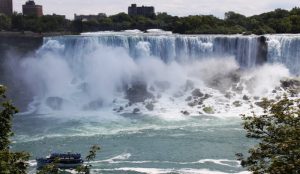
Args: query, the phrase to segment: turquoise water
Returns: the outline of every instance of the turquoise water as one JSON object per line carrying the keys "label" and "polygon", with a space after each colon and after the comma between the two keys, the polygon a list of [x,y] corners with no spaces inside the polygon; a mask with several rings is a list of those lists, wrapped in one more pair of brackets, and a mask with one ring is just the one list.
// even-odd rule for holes
{"label": "turquoise water", "polygon": [[[98,145],[102,147],[93,163],[92,173],[242,173],[246,170],[239,165],[234,154],[240,152],[246,153],[248,149],[254,146],[255,142],[250,140],[245,137],[246,132],[241,125],[241,119],[237,117],[193,116],[179,116],[167,118],[153,115],[129,114],[117,115],[98,112],[84,113],[85,112],[72,115],[68,114],[59,113],[44,115],[38,115],[32,114],[15,116],[13,130],[16,134],[13,139],[12,150],[23,150],[31,152],[32,156],[30,161],[31,165],[28,173],[34,173],[36,170],[35,158],[48,156],[50,150],[60,153],[70,151],[81,153],[85,157],[88,153],[89,146]],[[71,170],[65,170],[64,173],[75,173]]]}

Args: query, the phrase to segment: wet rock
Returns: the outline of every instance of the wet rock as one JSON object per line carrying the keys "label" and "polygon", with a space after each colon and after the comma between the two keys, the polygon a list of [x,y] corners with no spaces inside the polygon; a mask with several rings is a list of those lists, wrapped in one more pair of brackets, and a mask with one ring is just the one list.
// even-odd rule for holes
{"label": "wet rock", "polygon": [[187,104],[191,107],[194,107],[196,104],[194,102],[190,102]]}
{"label": "wet rock", "polygon": [[242,103],[239,101],[234,101],[233,104],[235,107],[238,107],[242,106]]}
{"label": "wet rock", "polygon": [[277,91],[276,90],[272,90],[272,93],[277,93]]}
{"label": "wet rock", "polygon": [[201,93],[200,89],[195,89],[192,93],[193,96],[201,97],[205,94]]}
{"label": "wet rock", "polygon": [[281,91],[281,89],[278,85],[276,88],[275,86],[275,90],[280,91]]}
{"label": "wet rock", "polygon": [[191,101],[192,100],[192,96],[188,96],[190,97],[187,97],[185,101]]}
{"label": "wet rock", "polygon": [[214,114],[212,107],[205,107],[203,110],[205,113],[210,114]]}
{"label": "wet rock", "polygon": [[266,108],[270,103],[270,101],[266,100],[264,100],[260,102],[255,102],[256,105],[262,108]]}
{"label": "wet rock", "polygon": [[280,82],[283,88],[284,87],[290,87],[293,83],[291,79],[286,77],[282,77],[280,80]]}
{"label": "wet rock", "polygon": [[145,106],[149,111],[153,111],[154,107],[155,106],[151,103],[147,103],[149,104],[145,104],[147,105]]}
{"label": "wet rock", "polygon": [[275,98],[278,100],[282,99],[281,98],[281,96],[276,96]]}
{"label": "wet rock", "polygon": [[159,90],[163,92],[167,90],[171,87],[171,83],[167,81],[155,81],[154,84]]}
{"label": "wet rock", "polygon": [[204,95],[204,99],[208,99],[208,98],[212,97],[212,95],[206,94]]}
{"label": "wet rock", "polygon": [[189,115],[191,114],[187,111],[183,111],[181,112],[185,115]]}
{"label": "wet rock", "polygon": [[101,99],[97,99],[97,100],[92,101],[83,107],[85,111],[86,110],[96,110],[100,109],[103,105],[103,101]]}
{"label": "wet rock", "polygon": [[231,74],[231,81],[234,83],[239,83],[243,74],[244,74],[244,70],[240,68],[238,69]]}
{"label": "wet rock", "polygon": [[198,113],[202,115],[203,113],[199,111]]}
{"label": "wet rock", "polygon": [[243,98],[243,100],[250,100],[250,98],[246,95],[244,95]]}
{"label": "wet rock", "polygon": [[124,109],[124,107],[120,106],[119,111],[125,110]]}
{"label": "wet rock", "polygon": [[130,102],[134,103],[139,102],[143,102],[147,99],[150,98],[154,98],[154,95],[151,93],[147,91],[147,85],[145,83],[141,82],[137,82],[133,84],[131,88],[127,89],[126,94],[126,98],[129,99]]}
{"label": "wet rock", "polygon": [[139,108],[138,108],[134,108],[133,113],[135,114],[141,111],[140,110]]}
{"label": "wet rock", "polygon": [[254,96],[254,100],[259,100],[261,98],[258,96]]}
{"label": "wet rock", "polygon": [[231,94],[227,93],[226,95],[225,93],[225,97],[229,99],[233,98],[232,97]]}
{"label": "wet rock", "polygon": [[294,105],[294,100],[289,100],[289,105]]}
{"label": "wet rock", "polygon": [[46,100],[46,105],[54,110],[59,110],[63,107],[62,106],[64,100],[62,98],[58,97],[48,97]]}
{"label": "wet rock", "polygon": [[292,79],[293,85],[298,86],[300,86],[300,77],[295,77]]}

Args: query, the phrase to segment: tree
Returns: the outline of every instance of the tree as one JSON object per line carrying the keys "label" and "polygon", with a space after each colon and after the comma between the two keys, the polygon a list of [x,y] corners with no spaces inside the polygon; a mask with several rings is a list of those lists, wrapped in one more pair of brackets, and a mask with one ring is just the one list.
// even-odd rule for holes
{"label": "tree", "polygon": [[0,173],[3,174],[19,173],[20,174],[26,173],[26,169],[30,166],[29,165],[28,161],[30,157],[30,153],[22,151],[12,152],[8,149],[10,149],[9,145],[10,145],[12,141],[9,138],[15,134],[11,131],[11,130],[13,123],[12,119],[13,119],[14,114],[18,113],[18,108],[15,107],[12,102],[7,101],[3,101],[6,99],[5,92],[5,91],[9,89],[5,87],[1,85],[0,86],[0,98],[1,106],[3,110],[0,113]]}
{"label": "tree", "polygon": [[[247,131],[246,138],[256,139],[260,141],[256,147],[249,150],[250,156],[245,159],[242,153],[235,154],[240,158],[242,167],[247,167],[247,170],[251,171],[255,174],[274,173],[278,174],[289,173],[299,173],[300,169],[300,100],[294,100],[296,101],[289,100],[285,95],[285,98],[276,103],[268,101],[267,98],[264,102],[265,104],[264,115],[257,116],[253,111],[253,116],[248,116],[242,115],[242,119],[246,122],[243,123],[244,127]],[[298,106],[294,105],[295,102]]]}
{"label": "tree", "polygon": [[90,161],[93,161],[95,158],[97,154],[97,150],[98,152],[101,148],[100,146],[94,145],[96,146],[92,146],[90,149],[92,150],[88,151],[91,153],[87,156],[86,155],[87,164],[84,166],[80,166],[76,168],[76,171],[82,173],[86,174],[90,174],[90,167],[92,167],[92,165],[90,165]]}
{"label": "tree", "polygon": [[5,30],[9,30],[11,27],[11,19],[7,16],[3,14],[0,13],[0,32],[3,28]]}

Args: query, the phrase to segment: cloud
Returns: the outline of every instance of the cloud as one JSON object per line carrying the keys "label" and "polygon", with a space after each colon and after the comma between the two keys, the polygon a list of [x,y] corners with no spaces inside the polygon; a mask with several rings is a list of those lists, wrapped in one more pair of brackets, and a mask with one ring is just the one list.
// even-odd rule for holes
{"label": "cloud", "polygon": [[[222,0],[224,1],[216,0],[150,0],[152,1],[146,0],[131,1],[127,0],[90,0],[86,1],[78,0],[61,0],[56,3],[54,1],[44,0],[35,0],[36,4],[43,5],[43,10],[44,14],[51,14],[55,13],[57,14],[66,15],[68,19],[73,19],[74,13],[79,14],[92,14],[105,13],[108,15],[112,15],[121,12],[127,13],[128,6],[135,2],[139,6],[143,5],[148,6],[154,6],[156,12],[167,12],[168,14],[180,16],[195,15],[201,14],[206,15],[211,14],[220,18],[223,18],[225,12],[232,11],[243,14],[247,16],[264,13],[265,12],[272,11],[277,8],[281,8],[289,10],[296,6],[299,6],[300,4],[298,0],[285,0],[283,3],[282,0]],[[14,10],[22,13],[22,6],[25,2],[25,0],[14,0]]]}

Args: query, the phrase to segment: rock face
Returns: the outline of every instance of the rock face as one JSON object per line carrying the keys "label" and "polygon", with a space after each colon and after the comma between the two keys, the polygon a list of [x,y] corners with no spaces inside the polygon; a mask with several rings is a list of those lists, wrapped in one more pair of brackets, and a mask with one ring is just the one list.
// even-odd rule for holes
{"label": "rock face", "polygon": [[202,94],[200,90],[201,89],[196,88],[198,89],[195,89],[192,93],[193,96],[200,97],[204,96],[203,92]]}
{"label": "rock face", "polygon": [[153,111],[154,107],[155,106],[151,103],[147,103],[149,104],[145,104],[147,105],[145,106],[149,111]]}
{"label": "rock face", "polygon": [[133,84],[131,88],[127,89],[126,94],[126,98],[129,99],[130,102],[134,103],[139,102],[143,102],[148,98],[154,98],[154,95],[151,93],[147,91],[147,85],[145,83],[141,82],[137,82]]}
{"label": "rock face", "polygon": [[238,69],[233,71],[232,71],[226,74],[219,73],[214,76],[207,82],[208,86],[209,86],[222,92],[224,92],[229,89],[232,85],[234,83],[239,83],[244,72],[244,70],[242,69]]}
{"label": "rock face", "polygon": [[292,79],[285,77],[284,77],[280,79],[281,85],[283,88],[287,88],[291,93],[295,95],[296,94],[300,93],[300,77],[295,77]]}
{"label": "rock face", "polygon": [[47,106],[48,106],[54,110],[60,110],[62,106],[63,102],[63,99],[59,97],[48,97],[46,101]]}

